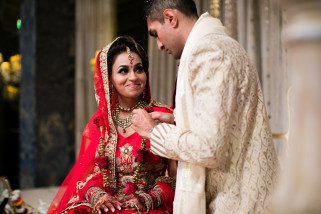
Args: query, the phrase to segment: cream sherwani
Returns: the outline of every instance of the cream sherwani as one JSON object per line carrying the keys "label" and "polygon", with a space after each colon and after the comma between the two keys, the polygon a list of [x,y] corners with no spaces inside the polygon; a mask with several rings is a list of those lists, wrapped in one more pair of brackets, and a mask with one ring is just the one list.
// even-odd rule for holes
{"label": "cream sherwani", "polygon": [[174,214],[229,213],[260,213],[265,212],[274,184],[278,164],[275,150],[271,137],[269,122],[264,104],[258,76],[245,51],[237,42],[226,35],[225,30],[220,21],[205,13],[198,20],[194,26],[186,42],[181,58],[178,72],[176,94],[176,107],[174,113],[176,126],[163,123],[156,126],[151,133],[151,150],[158,155],[173,159],[178,160],[178,167],[174,209]]}

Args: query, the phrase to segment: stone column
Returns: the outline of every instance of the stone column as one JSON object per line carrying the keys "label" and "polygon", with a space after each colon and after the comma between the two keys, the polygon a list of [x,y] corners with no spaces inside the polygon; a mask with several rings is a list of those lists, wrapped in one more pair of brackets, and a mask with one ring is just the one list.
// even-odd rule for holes
{"label": "stone column", "polygon": [[222,21],[226,28],[228,32],[228,33],[232,38],[237,39],[238,32],[237,25],[237,1],[235,0],[226,0],[222,1]]}
{"label": "stone column", "polygon": [[285,161],[284,171],[282,171],[280,183],[275,196],[274,213],[321,213],[321,152],[321,67],[321,2],[317,0],[304,1],[294,0],[287,0],[284,7],[287,9],[288,23],[285,29],[285,37],[288,50],[289,73],[292,79],[293,91],[291,98],[292,115],[288,157]]}
{"label": "stone column", "polygon": [[74,161],[74,62],[75,58],[74,55],[75,49],[74,45],[75,23],[75,0],[69,0],[43,1],[39,0],[24,0],[21,5],[21,12],[22,24],[20,45],[22,58],[22,72],[21,89],[20,112],[20,182],[21,188],[55,185],[61,183],[71,167]]}

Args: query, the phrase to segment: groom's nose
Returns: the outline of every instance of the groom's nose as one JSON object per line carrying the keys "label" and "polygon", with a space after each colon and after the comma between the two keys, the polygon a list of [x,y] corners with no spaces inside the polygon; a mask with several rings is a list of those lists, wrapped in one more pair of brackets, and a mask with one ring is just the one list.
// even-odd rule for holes
{"label": "groom's nose", "polygon": [[157,45],[159,49],[160,50],[164,50],[164,46],[162,42],[160,42],[157,38]]}

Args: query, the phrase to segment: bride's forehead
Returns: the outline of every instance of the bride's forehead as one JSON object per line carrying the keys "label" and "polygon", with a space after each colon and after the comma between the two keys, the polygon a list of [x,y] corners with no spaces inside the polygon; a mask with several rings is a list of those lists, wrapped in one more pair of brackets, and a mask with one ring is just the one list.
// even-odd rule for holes
{"label": "bride's forehead", "polygon": [[123,63],[127,63],[125,64],[129,63],[130,65],[131,60],[134,62],[141,62],[141,59],[137,53],[133,52],[131,52],[131,54],[126,53],[128,52],[123,52],[118,55],[117,55],[115,59],[114,64]]}

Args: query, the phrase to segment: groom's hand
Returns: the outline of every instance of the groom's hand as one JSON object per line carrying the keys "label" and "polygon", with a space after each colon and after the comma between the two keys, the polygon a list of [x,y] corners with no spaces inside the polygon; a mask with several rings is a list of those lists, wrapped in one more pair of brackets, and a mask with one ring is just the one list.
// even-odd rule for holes
{"label": "groom's hand", "polygon": [[174,116],[172,113],[156,112],[151,112],[150,114],[152,118],[153,119],[154,119],[156,123],[164,123],[173,124],[175,123]]}
{"label": "groom's hand", "polygon": [[132,120],[132,125],[131,127],[139,134],[143,137],[149,139],[150,139],[150,132],[157,124],[148,112],[142,109],[136,109],[131,113],[133,113]]}

